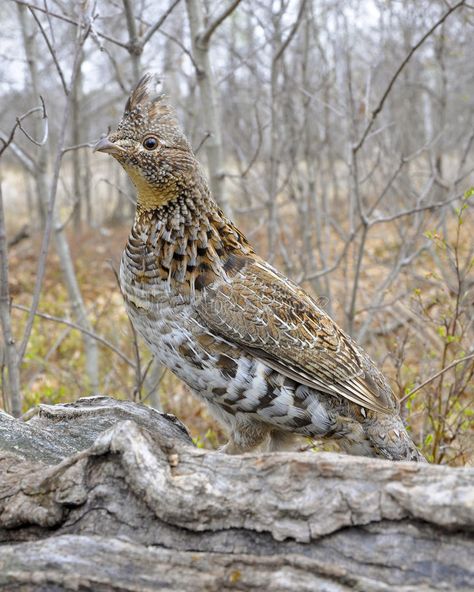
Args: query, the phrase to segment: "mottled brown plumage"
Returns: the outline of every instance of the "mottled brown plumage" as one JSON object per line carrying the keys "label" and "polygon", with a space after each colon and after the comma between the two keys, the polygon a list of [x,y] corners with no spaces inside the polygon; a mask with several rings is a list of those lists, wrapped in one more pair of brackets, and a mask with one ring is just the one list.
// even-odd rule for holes
{"label": "mottled brown plumage", "polygon": [[424,460],[410,439],[398,414],[397,402],[385,379],[364,351],[340,329],[304,290],[286,278],[256,254],[244,236],[223,214],[211,197],[205,176],[177,122],[174,113],[161,96],[153,98],[152,79],[146,75],[132,93],[117,131],[97,144],[96,149],[113,155],[126,170],[137,189],[137,213],[121,263],[121,283],[130,318],[156,357],[187,383],[208,405],[229,430],[230,439],[225,451],[236,453],[262,446],[272,450],[287,446],[295,435],[337,439],[344,449],[353,454],[376,455],[393,459]]}

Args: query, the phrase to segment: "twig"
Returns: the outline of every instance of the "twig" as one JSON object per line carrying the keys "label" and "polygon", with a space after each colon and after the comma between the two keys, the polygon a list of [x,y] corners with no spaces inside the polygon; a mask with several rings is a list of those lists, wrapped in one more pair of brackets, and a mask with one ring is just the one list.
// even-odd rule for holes
{"label": "twig", "polygon": [[47,0],[43,0],[44,7],[46,10],[46,19],[47,19],[50,32],[53,46],[55,46],[56,42],[54,30],[53,26],[47,3]]}
{"label": "twig", "polygon": [[11,248],[15,246],[24,240],[31,237],[30,230],[28,224],[26,224],[22,226],[22,228],[7,242],[8,248]]}
{"label": "twig", "polygon": [[[67,97],[69,92],[66,83],[62,69],[58,61],[56,53],[40,21],[32,7],[30,5],[29,9],[33,17],[36,22],[45,41],[52,57],[62,84],[64,91]],[[49,14],[49,12],[46,13]]]}
{"label": "twig", "polygon": [[130,203],[136,205],[136,201],[130,196],[128,192],[122,189],[116,184],[112,182],[105,178],[101,178],[96,182],[98,183],[102,182],[108,185],[116,190],[120,196],[125,197],[129,202]]}
{"label": "twig", "polygon": [[155,33],[163,24],[174,9],[181,0],[174,0],[165,12],[158,20],[155,24],[151,26],[145,34],[140,38],[139,42],[142,47],[143,48],[148,42]]}
{"label": "twig", "polygon": [[[61,324],[65,325],[73,329],[75,329],[97,341],[116,353],[122,360],[135,369],[135,363],[109,341],[97,334],[84,328],[84,327],[66,319],[54,316],[49,314],[36,311],[35,316]],[[29,308],[25,306],[17,304],[12,304],[12,308],[20,310],[24,312],[31,312]]]}
{"label": "twig", "polygon": [[[13,154],[19,161],[22,165],[30,174],[35,175],[35,169],[34,162],[32,158],[23,148],[18,145],[13,141],[9,141],[8,144],[10,147]],[[4,143],[8,142],[8,136],[0,130],[0,141]],[[2,148],[3,151],[3,145]]]}
{"label": "twig", "polygon": [[[39,11],[48,15],[48,17],[52,17],[63,21],[73,25],[80,28],[88,28],[91,24],[80,23],[66,16],[56,13],[52,12],[52,11],[30,3],[25,0],[10,0],[17,4],[25,6],[31,9]],[[123,48],[129,50],[128,44],[96,30],[94,30],[94,34]]]}
{"label": "twig", "polygon": [[72,146],[67,147],[62,150],[62,154],[64,155],[65,153],[79,149],[86,148],[91,148],[94,146],[95,142],[86,142],[84,143],[83,143]]}
{"label": "twig", "polygon": [[273,58],[273,63],[276,63],[281,57],[285,51],[291,41],[295,35],[299,27],[301,22],[301,18],[306,4],[306,0],[301,0],[299,10],[295,21],[289,33],[286,38],[282,43],[278,50],[275,54]]}
{"label": "twig", "polygon": [[389,82],[376,108],[372,111],[370,119],[361,137],[352,150],[355,155],[362,146],[366,139],[378,115],[381,111],[397,79],[413,55],[442,23],[456,10],[465,4],[465,0],[462,0],[448,9],[443,15],[422,37],[410,50],[405,58],[399,66]]}
{"label": "twig", "polygon": [[199,70],[198,66],[190,50],[178,39],[165,31],[160,29],[159,33],[177,45],[190,60],[196,72],[200,71]]}
{"label": "twig", "polygon": [[[17,129],[21,129],[22,132],[33,142],[37,145],[41,146],[42,144],[38,141],[36,141],[27,133],[25,131],[21,126],[21,122],[26,118],[32,114],[39,111],[43,111],[43,119],[46,119],[46,129],[48,126],[47,122],[48,120],[44,104],[42,97],[40,97],[43,106],[34,107],[19,117],[16,118],[16,122],[6,140],[0,137],[0,141],[4,143],[1,149],[0,147],[0,158],[3,153],[13,141],[15,134]],[[47,130],[45,130],[45,138],[47,138]]]}
{"label": "twig", "polygon": [[261,124],[257,107],[255,107],[255,115],[257,126],[258,139],[257,146],[253,155],[248,163],[246,168],[241,174],[241,178],[245,178],[248,173],[257,159],[261,149],[263,142],[263,131],[264,127]]}
{"label": "twig", "polygon": [[399,212],[391,216],[380,218],[375,219],[370,221],[369,224],[370,227],[374,226],[377,224],[387,223],[398,219],[403,217],[412,215],[419,212],[435,210],[446,206],[460,199],[463,195],[462,193],[442,202],[438,202],[424,206],[422,206]]}
{"label": "twig", "polygon": [[[422,206],[394,214],[393,216],[389,217],[373,219],[368,221],[368,225],[370,228],[380,223],[385,223],[407,216],[427,210],[435,210],[446,206],[460,199],[464,195],[461,193],[443,202],[437,202],[426,206]],[[332,265],[319,271],[304,275],[298,281],[308,281],[319,278],[332,272],[337,269],[347,254],[350,245],[361,229],[364,225],[361,221],[358,226],[351,232],[346,241],[342,251]],[[374,208],[372,207],[367,214],[370,215]]]}
{"label": "twig", "polygon": [[219,26],[237,7],[240,4],[241,0],[233,0],[230,5],[226,8],[211,22],[207,28],[203,33],[199,35],[199,43],[205,46],[209,43],[211,37],[215,31]]}
{"label": "twig", "polygon": [[210,132],[206,132],[202,139],[197,146],[193,151],[196,156],[200,150],[205,143],[211,136]]}
{"label": "twig", "polygon": [[453,361],[453,362],[436,373],[426,380],[424,382],[408,393],[402,398],[398,401],[401,403],[423,388],[437,378],[442,375],[447,371],[461,363],[473,358],[474,358],[474,352],[468,355]]}
{"label": "twig", "polygon": [[29,140],[35,145],[40,147],[46,144],[48,138],[49,132],[48,118],[44,101],[43,97],[40,95],[41,106],[43,114],[42,119],[47,121],[46,122],[43,137],[41,140],[35,140],[22,126],[21,122],[24,117],[20,117],[16,119],[18,127]]}

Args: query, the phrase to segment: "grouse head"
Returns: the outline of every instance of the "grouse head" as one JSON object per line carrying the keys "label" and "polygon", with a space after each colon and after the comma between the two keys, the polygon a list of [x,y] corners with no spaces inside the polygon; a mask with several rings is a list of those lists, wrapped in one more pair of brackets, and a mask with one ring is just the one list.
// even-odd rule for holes
{"label": "grouse head", "polygon": [[103,138],[95,145],[94,150],[110,154],[122,165],[137,189],[139,207],[146,209],[157,208],[178,197],[183,189],[189,185],[193,172],[198,166],[190,145],[179,126],[174,111],[165,101],[163,95],[154,95],[155,80],[147,73],[139,82],[127,101],[124,113],[116,131]]}

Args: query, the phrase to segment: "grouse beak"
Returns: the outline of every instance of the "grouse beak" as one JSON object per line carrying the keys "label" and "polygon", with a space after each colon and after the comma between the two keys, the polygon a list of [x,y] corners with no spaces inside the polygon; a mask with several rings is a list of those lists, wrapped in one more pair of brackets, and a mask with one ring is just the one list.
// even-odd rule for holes
{"label": "grouse beak", "polygon": [[104,137],[99,140],[95,145],[93,151],[94,152],[98,151],[114,155],[118,155],[124,152],[123,148],[112,142],[107,138],[109,137]]}

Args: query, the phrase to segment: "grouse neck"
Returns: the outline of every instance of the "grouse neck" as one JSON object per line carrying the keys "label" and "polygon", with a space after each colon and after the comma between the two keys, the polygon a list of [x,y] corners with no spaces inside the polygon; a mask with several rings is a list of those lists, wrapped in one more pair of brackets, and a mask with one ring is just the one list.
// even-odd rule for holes
{"label": "grouse neck", "polygon": [[217,221],[227,222],[222,212],[210,196],[208,191],[187,190],[182,191],[179,195],[157,207],[152,208],[144,207],[142,200],[138,199],[137,204],[134,226],[153,226],[163,230],[162,234],[178,237],[184,233],[193,235],[200,228],[207,230]]}
{"label": "grouse neck", "polygon": [[183,192],[179,197],[153,210],[147,210],[137,207],[134,225],[126,249],[127,255],[134,263],[140,271],[140,277],[146,277],[147,265],[150,265],[150,272],[159,274],[161,280],[165,280],[170,289],[177,289],[185,301],[192,301],[212,283],[220,278],[224,279],[237,272],[245,263],[253,250],[247,240],[225,216],[208,194],[198,195]]}

